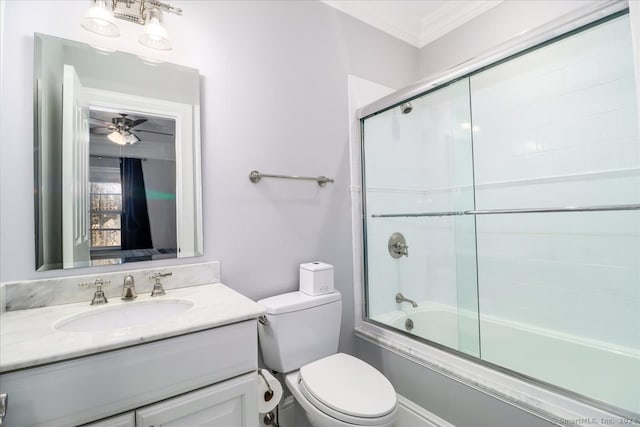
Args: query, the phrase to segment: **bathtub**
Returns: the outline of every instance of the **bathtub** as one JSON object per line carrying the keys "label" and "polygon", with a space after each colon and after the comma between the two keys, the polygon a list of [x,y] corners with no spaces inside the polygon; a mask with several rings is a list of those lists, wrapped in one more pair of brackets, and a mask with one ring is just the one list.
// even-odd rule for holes
{"label": "bathtub", "polygon": [[410,308],[372,316],[371,319],[417,337],[426,339],[480,358],[486,361],[550,384],[554,384],[585,396],[640,413],[640,351],[620,346],[565,334],[554,331],[483,315],[480,320],[480,340],[478,340],[478,322],[473,313],[459,313],[452,307],[422,301],[417,308]]}

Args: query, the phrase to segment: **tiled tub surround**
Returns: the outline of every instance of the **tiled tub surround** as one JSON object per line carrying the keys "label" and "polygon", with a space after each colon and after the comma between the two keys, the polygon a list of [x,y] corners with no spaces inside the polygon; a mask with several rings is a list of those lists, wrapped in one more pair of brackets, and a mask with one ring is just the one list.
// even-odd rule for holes
{"label": "tiled tub surround", "polygon": [[155,273],[172,273],[172,275],[161,279],[162,286],[166,290],[205,284],[216,283],[220,282],[220,266],[218,261],[211,262],[117,271],[105,273],[52,278],[29,281],[13,282],[7,282],[0,284],[0,312],[27,309],[87,301],[91,301],[96,288],[91,286],[82,288],[77,285],[83,283],[94,283],[98,278],[111,283],[103,289],[110,302],[114,299],[119,300],[122,293],[124,276],[130,275],[134,276],[136,290],[138,294],[150,293],[153,288],[154,281],[148,278]]}

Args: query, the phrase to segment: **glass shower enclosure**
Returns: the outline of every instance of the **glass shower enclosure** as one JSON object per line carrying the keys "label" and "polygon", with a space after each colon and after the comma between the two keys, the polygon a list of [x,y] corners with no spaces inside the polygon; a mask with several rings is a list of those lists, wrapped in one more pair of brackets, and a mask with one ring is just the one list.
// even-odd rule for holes
{"label": "glass shower enclosure", "polygon": [[474,357],[544,385],[550,385],[624,413],[640,413],[640,151],[637,97],[629,17],[623,11],[361,118],[366,316],[369,321],[461,355]]}

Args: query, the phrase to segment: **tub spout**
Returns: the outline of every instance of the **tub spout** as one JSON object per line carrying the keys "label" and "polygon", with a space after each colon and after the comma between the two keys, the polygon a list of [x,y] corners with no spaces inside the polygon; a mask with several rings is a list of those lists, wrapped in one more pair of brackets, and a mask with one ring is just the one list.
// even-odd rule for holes
{"label": "tub spout", "polygon": [[398,293],[395,295],[395,299],[396,303],[398,303],[407,302],[411,304],[413,308],[417,308],[418,306],[418,304],[413,300],[407,298],[402,295],[402,293]]}

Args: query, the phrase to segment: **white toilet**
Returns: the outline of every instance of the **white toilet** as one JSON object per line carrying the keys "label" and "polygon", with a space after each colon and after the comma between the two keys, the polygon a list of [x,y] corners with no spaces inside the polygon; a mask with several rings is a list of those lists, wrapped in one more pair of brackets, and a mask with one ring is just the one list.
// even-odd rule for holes
{"label": "white toilet", "polygon": [[267,311],[266,320],[259,323],[259,339],[265,365],[272,370],[285,374],[285,382],[296,400],[304,410],[313,427],[349,427],[360,426],[393,427],[397,411],[397,396],[391,383],[377,370],[363,361],[342,353],[337,353],[341,319],[341,295],[337,292],[314,296],[297,291],[268,298],[258,301]]}

